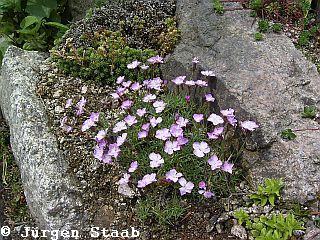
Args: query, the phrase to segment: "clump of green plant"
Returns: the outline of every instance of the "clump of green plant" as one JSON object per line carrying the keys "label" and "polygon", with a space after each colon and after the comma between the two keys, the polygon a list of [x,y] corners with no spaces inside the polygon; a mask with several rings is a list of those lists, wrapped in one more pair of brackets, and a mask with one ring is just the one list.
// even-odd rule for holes
{"label": "clump of green plant", "polygon": [[259,32],[256,32],[254,36],[255,36],[255,40],[258,41],[262,41],[263,39],[263,34]]}
{"label": "clump of green plant", "polygon": [[297,220],[294,214],[290,213],[286,216],[280,213],[281,214],[273,214],[271,218],[263,215],[258,218],[254,219],[253,223],[248,225],[246,228],[251,229],[251,233],[253,237],[257,240],[286,240],[293,236],[293,230],[301,230],[305,229],[303,226],[303,222]]}
{"label": "clump of green plant", "polygon": [[265,20],[259,20],[258,23],[258,27],[259,31],[263,33],[268,31],[270,27],[269,21]]}
{"label": "clump of green plant", "polygon": [[249,195],[249,197],[253,202],[254,204],[258,204],[262,206],[264,206],[268,203],[272,205],[273,206],[275,206],[275,200],[279,198],[280,198],[280,191],[283,187],[284,185],[281,179],[266,179],[263,184],[258,186],[256,193],[252,194]]}
{"label": "clump of green plant", "polygon": [[[167,211],[165,205],[160,205],[151,209],[145,200],[138,208],[140,219],[153,218],[162,223],[174,222],[184,212],[177,202],[188,200],[203,201],[217,197],[228,196],[235,191],[237,183],[242,179],[241,156],[246,143],[246,138],[259,127],[253,120],[241,121],[236,118],[235,110],[231,108],[222,110],[218,113],[209,112],[210,107],[215,100],[211,93],[199,94],[200,98],[191,98],[192,93],[202,92],[214,75],[213,71],[201,71],[203,80],[178,76],[170,81],[177,87],[168,87],[168,83],[155,75],[156,66],[164,62],[161,56],[155,56],[148,59],[149,69],[144,69],[139,66],[146,64],[134,61],[127,66],[128,70],[137,75],[143,75],[144,71],[151,70],[152,78],[146,78],[143,83],[121,76],[117,78],[118,89],[110,95],[114,98],[109,110],[117,112],[117,118],[109,119],[106,126],[103,114],[97,113],[91,113],[90,117],[82,124],[81,131],[85,132],[95,125],[97,130],[94,157],[105,164],[111,164],[116,160],[123,169],[123,175],[117,183],[119,193],[129,197],[137,194],[142,199],[148,196],[163,202],[170,198],[167,203],[170,207]],[[82,115],[86,100],[82,97],[75,106],[77,116]],[[65,116],[61,121],[61,126],[67,133],[73,130],[70,122]],[[191,65],[194,72],[198,70],[197,64],[199,60],[195,57]]]}
{"label": "clump of green plant", "polygon": [[277,33],[281,32],[283,27],[281,23],[274,23],[272,26],[272,28],[273,32]]}
{"label": "clump of green plant", "polygon": [[221,0],[213,0],[213,8],[216,13],[223,14],[224,12],[224,7],[220,1]]}
{"label": "clump of green plant", "polygon": [[296,135],[292,129],[286,129],[281,132],[281,136],[283,139],[290,140],[294,140],[296,137]]}
{"label": "clump of green plant", "polygon": [[162,226],[169,225],[173,226],[177,224],[177,223],[184,215],[186,211],[186,207],[182,205],[179,196],[174,196],[170,199],[166,199],[162,201],[151,197],[146,197],[145,199],[138,201],[136,208],[137,215],[140,221],[144,223],[148,220],[154,219],[156,221]]}
{"label": "clump of green plant", "polygon": [[68,28],[66,25],[61,24],[61,19],[60,15],[64,10],[65,0],[50,0],[46,1],[36,0],[3,0],[0,4],[0,34],[4,39],[0,44],[0,60],[1,60],[8,45],[13,44],[27,50],[36,50],[45,51],[51,48],[55,39],[61,37]]}
{"label": "clump of green plant", "polygon": [[83,38],[91,38],[92,42],[92,47],[84,48],[75,48],[72,43],[72,41],[68,41],[63,48],[59,50],[56,48],[51,51],[51,55],[58,64],[58,68],[67,74],[70,74],[74,76],[80,77],[85,80],[97,81],[103,84],[113,84],[117,76],[124,76],[129,79],[135,80],[136,79],[142,80],[148,77],[148,71],[144,71],[144,75],[138,75],[128,69],[127,65],[133,61],[146,62],[146,60],[152,56],[156,55],[155,51],[149,49],[143,50],[128,47],[125,39],[121,36],[119,32],[114,32],[105,30],[107,31],[96,32],[93,36],[83,36]]}
{"label": "clump of green plant", "polygon": [[[298,230],[304,230],[303,222],[298,220],[295,212],[291,212],[285,215],[280,213],[269,215],[261,214],[260,216],[253,219],[244,209],[240,208],[239,210],[235,211],[233,215],[237,220],[239,225],[244,225],[247,230],[249,230],[253,238],[257,240],[286,240],[293,236],[293,231]],[[280,191],[283,186],[282,179],[266,179],[264,184],[258,186],[257,193],[249,195],[249,198],[254,199],[253,203],[258,205],[263,206],[269,202],[273,206],[275,206],[275,199],[280,197]]]}
{"label": "clump of green plant", "polygon": [[314,106],[305,106],[302,113],[302,117],[305,118],[309,118],[314,119],[316,116],[316,107]]}
{"label": "clump of green plant", "polygon": [[250,8],[256,12],[257,11],[263,7],[263,0],[250,0],[249,5]]}
{"label": "clump of green plant", "polygon": [[159,53],[163,56],[173,51],[173,49],[177,43],[179,41],[181,32],[177,27],[176,21],[172,18],[168,18],[165,22],[166,30],[161,33],[158,37],[158,41],[157,43],[159,51]]}

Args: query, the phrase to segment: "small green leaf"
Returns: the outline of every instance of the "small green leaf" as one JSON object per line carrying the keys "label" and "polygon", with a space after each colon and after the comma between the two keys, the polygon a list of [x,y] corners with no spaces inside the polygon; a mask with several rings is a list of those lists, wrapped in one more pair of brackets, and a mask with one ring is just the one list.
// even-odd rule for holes
{"label": "small green leaf", "polygon": [[281,136],[283,139],[292,140],[294,140],[296,138],[296,134],[291,130],[293,129],[286,129],[282,131]]}
{"label": "small green leaf", "polygon": [[316,117],[316,107],[314,106],[305,106],[303,111],[302,116],[304,118],[310,118],[312,119]]}
{"label": "small green leaf", "polygon": [[275,206],[274,201],[275,203],[275,196],[274,195],[270,195],[269,197],[269,201],[272,206]]}
{"label": "small green leaf", "polygon": [[20,26],[22,29],[18,32],[25,34],[33,34],[38,31],[41,25],[41,21],[37,18],[34,16],[27,16],[21,21]]}
{"label": "small green leaf", "polygon": [[46,22],[45,25],[57,28],[64,32],[68,30],[69,28],[69,27],[63,24],[56,22]]}

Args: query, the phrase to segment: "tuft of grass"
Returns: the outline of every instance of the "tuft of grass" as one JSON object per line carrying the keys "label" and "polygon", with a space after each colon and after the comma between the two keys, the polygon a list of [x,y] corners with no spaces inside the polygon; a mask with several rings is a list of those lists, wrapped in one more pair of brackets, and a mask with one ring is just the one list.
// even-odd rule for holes
{"label": "tuft of grass", "polygon": [[273,32],[277,33],[281,32],[283,27],[281,23],[274,23],[272,26],[272,28]]}
{"label": "tuft of grass", "polygon": [[224,7],[220,1],[221,0],[213,0],[213,8],[215,12],[219,14],[223,14],[224,12]]}
{"label": "tuft of grass", "polygon": [[268,31],[270,27],[270,23],[266,20],[259,20],[258,23],[258,27],[259,31],[263,33]]}
{"label": "tuft of grass", "polygon": [[316,107],[314,106],[305,106],[302,113],[302,117],[305,118],[310,118],[312,119],[316,117]]}
{"label": "tuft of grass", "polygon": [[256,32],[254,36],[255,36],[255,40],[258,41],[262,41],[263,39],[263,34],[259,32]]}

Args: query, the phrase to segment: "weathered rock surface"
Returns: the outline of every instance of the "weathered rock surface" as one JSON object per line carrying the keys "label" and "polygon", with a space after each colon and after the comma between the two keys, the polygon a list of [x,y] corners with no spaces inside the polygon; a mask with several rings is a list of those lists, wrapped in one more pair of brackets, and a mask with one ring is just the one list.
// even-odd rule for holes
{"label": "weathered rock surface", "polygon": [[45,58],[44,54],[24,51],[15,47],[10,47],[5,55],[1,71],[0,86],[0,104],[3,115],[7,121],[10,128],[11,140],[11,144],[15,158],[20,169],[22,181],[26,197],[31,213],[42,229],[56,230],[69,229],[78,229],[84,226],[86,218],[82,210],[81,203],[74,179],[67,171],[68,167],[58,147],[56,140],[53,134],[49,133],[49,129],[47,124],[48,120],[45,113],[45,108],[42,102],[35,94],[37,80],[37,68]]}
{"label": "weathered rock surface", "polygon": [[69,0],[68,3],[69,8],[72,16],[72,19],[75,21],[79,20],[85,17],[86,13],[87,10],[94,5],[95,0]]}
{"label": "weathered rock surface", "polygon": [[253,37],[257,27],[254,18],[249,17],[249,11],[239,11],[227,12],[223,15],[214,14],[211,0],[177,0],[177,7],[176,12],[180,29],[182,30],[182,38],[172,55],[167,59],[167,63],[163,69],[164,79],[171,79],[179,74],[185,74],[190,68],[191,59],[196,56],[200,58],[203,69],[216,71],[217,82],[209,84],[217,99],[220,109],[233,107],[241,120],[257,120],[262,129],[253,134],[253,141],[250,145],[250,151],[246,151],[245,156],[251,167],[251,174],[254,180],[261,180],[268,177],[283,177],[286,183],[285,198],[302,202],[313,199],[320,190],[320,131],[306,131],[297,133],[297,138],[293,141],[285,141],[281,139],[280,134],[283,129],[320,128],[319,124],[310,119],[302,119],[301,113],[305,105],[315,105],[320,111],[320,78],[315,66],[304,58],[302,53],[296,49],[289,39],[283,35],[269,33],[265,35],[265,40],[261,42],[256,42]]}

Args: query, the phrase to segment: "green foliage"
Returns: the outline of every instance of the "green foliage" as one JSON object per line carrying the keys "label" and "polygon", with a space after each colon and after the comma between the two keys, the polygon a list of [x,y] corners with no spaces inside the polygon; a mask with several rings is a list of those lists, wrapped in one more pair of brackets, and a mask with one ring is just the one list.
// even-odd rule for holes
{"label": "green foliage", "polygon": [[253,200],[254,204],[258,204],[262,206],[265,206],[268,202],[273,206],[275,206],[275,200],[280,197],[280,190],[284,187],[283,183],[281,179],[266,179],[264,183],[264,184],[258,186],[257,191],[256,193],[248,195],[250,199]]}
{"label": "green foliage", "polygon": [[266,20],[259,20],[258,23],[258,28],[260,32],[267,32],[269,30],[270,26],[269,22]]}
{"label": "green foliage", "polygon": [[157,43],[159,51],[160,54],[163,55],[170,53],[173,49],[177,43],[180,38],[181,31],[177,28],[177,25],[174,19],[172,18],[168,18],[165,22],[166,30],[161,33],[158,38],[158,43]]}
{"label": "green foliage", "polygon": [[306,18],[311,8],[311,1],[313,0],[299,0],[299,3],[298,3],[301,10],[303,14],[304,18]]}
{"label": "green foliage", "polygon": [[263,0],[250,0],[249,5],[250,8],[257,11],[258,10],[262,8],[263,6]]}
{"label": "green foliage", "polygon": [[61,20],[59,15],[63,8],[61,1],[57,2],[57,0],[2,0],[0,3],[0,36],[4,37],[5,40],[0,44],[0,60],[2,59],[7,46],[13,44],[27,50],[36,50],[45,51],[52,47],[54,39],[61,37],[64,32],[68,29],[68,27],[60,23]]}
{"label": "green foliage", "polygon": [[152,50],[143,50],[131,48],[127,45],[125,39],[121,36],[119,32],[103,31],[101,32],[97,32],[92,36],[83,36],[83,38],[89,38],[93,39],[92,47],[86,48],[80,48],[76,49],[70,41],[61,51],[56,48],[51,51],[53,59],[58,62],[58,67],[67,74],[80,77],[86,80],[92,80],[106,84],[113,84],[116,78],[123,75],[128,79],[137,80],[147,79],[151,75],[138,75],[133,71],[128,70],[126,65],[135,60],[142,62],[146,62],[146,60],[152,56],[156,55],[156,52]]}
{"label": "green foliage", "polygon": [[259,32],[256,32],[255,35],[255,40],[258,41],[262,41],[263,39],[263,34]]}
{"label": "green foliage", "polygon": [[281,136],[283,139],[290,140],[294,140],[296,138],[296,134],[291,130],[293,129],[286,129],[281,132]]}
{"label": "green foliage", "polygon": [[249,224],[250,220],[248,213],[246,213],[241,207],[238,211],[234,212],[234,217],[238,220],[238,224],[241,225],[244,223]]}
{"label": "green foliage", "polygon": [[156,199],[147,196],[144,200],[140,200],[137,204],[136,210],[139,220],[144,223],[149,219],[155,219],[161,226],[170,225],[175,225],[179,219],[183,216],[187,209],[182,205],[181,200],[176,196],[174,196],[170,199],[165,199],[164,201],[160,201]]}
{"label": "green foliage", "polygon": [[274,23],[272,26],[272,28],[273,32],[277,33],[281,32],[283,27],[281,23]]}
{"label": "green foliage", "polygon": [[224,7],[220,1],[221,0],[213,0],[213,8],[215,12],[219,14],[223,14],[224,12]]}
{"label": "green foliage", "polygon": [[293,230],[303,230],[304,228],[302,222],[298,221],[292,213],[290,213],[286,216],[280,213],[281,214],[273,214],[271,218],[269,218],[263,215],[258,218],[254,219],[254,222],[249,226],[252,230],[251,231],[252,236],[257,240],[286,240],[290,238],[293,234]]}
{"label": "green foliage", "polygon": [[302,117],[305,118],[310,118],[312,119],[316,117],[316,107],[314,106],[305,106],[303,111],[302,113]]}

